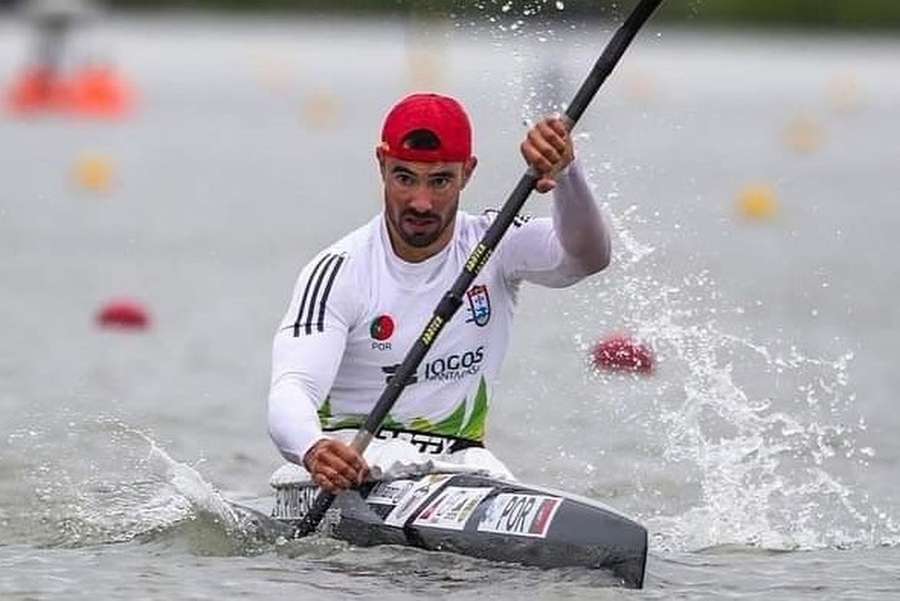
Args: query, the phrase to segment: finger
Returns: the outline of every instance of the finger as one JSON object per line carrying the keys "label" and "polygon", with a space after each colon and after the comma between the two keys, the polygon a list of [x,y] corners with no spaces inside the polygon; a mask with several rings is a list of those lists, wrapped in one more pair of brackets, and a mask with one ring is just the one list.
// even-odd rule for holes
{"label": "finger", "polygon": [[552,190],[556,187],[556,182],[551,178],[542,178],[535,183],[535,188],[538,192],[542,194],[548,192]]}
{"label": "finger", "polygon": [[330,454],[323,458],[323,467],[326,467],[332,470],[350,482],[356,481],[358,477],[358,470],[351,466],[338,456],[335,454]]}
{"label": "finger", "polygon": [[346,490],[352,487],[352,483],[353,479],[346,478],[343,474],[328,466],[321,466],[319,473],[322,475],[335,487],[339,490]]}
{"label": "finger", "polygon": [[[548,164],[547,171],[554,164],[560,160],[561,156],[560,152],[548,141],[542,130],[542,125],[545,129],[547,124],[540,124],[528,132],[528,141],[534,149],[544,160]],[[550,133],[554,135],[552,131]]]}
{"label": "finger", "polygon": [[526,140],[521,147],[522,154],[528,164],[540,173],[547,173],[551,171],[554,165],[538,150],[534,147],[530,140]]}
{"label": "finger", "polygon": [[565,121],[561,118],[549,118],[547,121],[550,126],[559,137],[564,140],[569,137],[569,129]]}
{"label": "finger", "polygon": [[537,127],[545,141],[549,144],[561,155],[565,153],[567,146],[567,140],[568,136],[564,125],[558,120],[548,119],[539,123]]}
{"label": "finger", "polygon": [[341,491],[326,477],[323,474],[319,473],[313,476],[314,482],[325,491],[331,494],[336,494]]}
{"label": "finger", "polygon": [[344,462],[352,467],[357,471],[365,469],[365,461],[359,452],[355,449],[347,445],[336,445],[335,448],[336,453]]}

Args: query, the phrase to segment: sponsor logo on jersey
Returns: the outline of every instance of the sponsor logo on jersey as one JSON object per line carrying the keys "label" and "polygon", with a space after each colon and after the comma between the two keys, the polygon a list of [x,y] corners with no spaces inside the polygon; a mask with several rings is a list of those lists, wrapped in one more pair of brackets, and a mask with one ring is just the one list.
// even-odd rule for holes
{"label": "sponsor logo on jersey", "polygon": [[426,433],[405,431],[387,430],[383,429],[375,434],[375,439],[386,440],[402,440],[408,442],[416,448],[420,454],[427,454],[440,455],[450,451],[457,440],[436,435],[430,435]]}
{"label": "sponsor logo on jersey", "polygon": [[370,325],[370,335],[373,340],[372,345],[372,349],[381,350],[391,350],[391,343],[386,341],[392,336],[395,330],[395,323],[391,315],[383,314],[372,321]]}
{"label": "sponsor logo on jersey", "polygon": [[[479,346],[478,348],[460,353],[454,353],[425,362],[425,381],[447,381],[458,380],[468,376],[476,375],[480,372],[484,358],[484,346]],[[386,374],[386,383],[390,383],[397,371],[400,364],[381,367],[381,371]],[[409,385],[417,383],[419,379],[419,374],[413,374],[407,383]]]}
{"label": "sponsor logo on jersey", "polygon": [[470,316],[466,323],[473,322],[480,327],[487,325],[491,316],[491,305],[487,286],[483,285],[476,285],[469,289],[466,294],[469,304],[468,310]]}
{"label": "sponsor logo on jersey", "polygon": [[425,363],[425,377],[426,381],[439,380],[457,380],[470,375],[475,375],[480,371],[484,356],[484,347],[480,345],[477,349],[440,357]]}
{"label": "sponsor logo on jersey", "polygon": [[[388,385],[393,379],[396,373],[400,366],[400,364],[394,364],[389,366],[382,366],[381,370],[386,376],[385,381]],[[410,385],[414,384],[418,382],[418,378],[417,374],[413,373],[409,378],[406,384]]]}

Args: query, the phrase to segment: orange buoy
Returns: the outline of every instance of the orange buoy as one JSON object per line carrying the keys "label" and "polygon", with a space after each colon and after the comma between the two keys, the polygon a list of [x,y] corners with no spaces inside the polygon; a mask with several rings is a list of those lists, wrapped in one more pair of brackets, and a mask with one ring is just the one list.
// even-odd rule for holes
{"label": "orange buoy", "polygon": [[774,189],[771,185],[764,183],[756,183],[745,187],[738,193],[738,208],[742,215],[747,219],[757,221],[764,221],[773,219],[778,213],[779,207],[777,196]]}
{"label": "orange buoy", "polygon": [[77,114],[98,118],[114,118],[122,116],[129,112],[133,104],[134,95],[129,84],[111,68],[107,66],[88,65],[82,68],[72,78],[70,87],[71,91],[67,100],[68,110]]}
{"label": "orange buoy", "polygon": [[13,83],[6,95],[5,103],[8,110],[16,114],[22,115],[58,109],[67,103],[69,92],[68,84],[52,69],[43,67],[25,69]]}
{"label": "orange buoy", "polygon": [[592,350],[592,358],[594,367],[599,370],[610,371],[627,371],[641,373],[651,373],[655,366],[655,358],[652,349],[647,345],[638,341],[626,334],[619,333],[610,336],[598,342]]}
{"label": "orange buoy", "polygon": [[114,165],[111,159],[106,156],[92,153],[82,155],[76,160],[73,172],[74,183],[81,189],[99,193],[106,193],[110,191],[114,182]]}
{"label": "orange buoy", "polygon": [[146,309],[138,302],[127,299],[118,299],[109,302],[102,307],[96,316],[96,321],[99,327],[132,330],[144,330],[150,325],[150,318]]}
{"label": "orange buoy", "polygon": [[804,154],[809,154],[821,148],[825,141],[825,132],[822,126],[815,120],[811,117],[806,115],[799,115],[790,120],[783,130],[783,140],[786,146],[797,153]]}

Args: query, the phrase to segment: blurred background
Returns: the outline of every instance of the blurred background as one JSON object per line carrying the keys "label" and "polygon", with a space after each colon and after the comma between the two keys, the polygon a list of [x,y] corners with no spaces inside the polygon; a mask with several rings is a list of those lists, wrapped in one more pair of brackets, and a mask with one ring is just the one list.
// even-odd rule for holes
{"label": "blurred background", "polygon": [[[465,576],[438,561],[398,558],[385,551],[301,551],[289,557],[223,530],[212,499],[266,496],[268,475],[281,463],[266,433],[270,343],[300,269],[318,250],[370,219],[382,206],[374,150],[385,111],[407,92],[433,90],[460,97],[472,115],[479,168],[462,201],[469,212],[500,206],[523,168],[517,149],[528,122],[563,108],[632,3],[564,0],[378,1],[6,1],[0,10],[0,567],[0,593],[19,595],[91,592],[104,598],[128,597],[121,574],[142,573],[160,599],[187,586],[196,598],[239,592],[282,598],[285,584],[362,595],[387,583],[365,572],[336,584],[319,575],[321,554],[341,569],[362,562],[416,574],[442,593],[507,598],[524,591],[558,599],[560,578],[466,566]],[[766,586],[792,585],[797,598],[817,598],[820,585],[895,599],[897,567],[900,413],[896,409],[900,271],[896,267],[900,190],[900,3],[892,0],[725,0],[701,2],[670,0],[639,36],[578,126],[577,153],[615,231],[613,266],[567,291],[526,288],[489,424],[488,442],[522,479],[601,499],[645,522],[653,536],[649,597],[711,598],[725,580],[740,599]],[[590,582],[569,573],[567,595],[590,597]],[[534,197],[526,210],[546,216],[547,200]],[[52,568],[58,579],[44,581],[36,565]]]}

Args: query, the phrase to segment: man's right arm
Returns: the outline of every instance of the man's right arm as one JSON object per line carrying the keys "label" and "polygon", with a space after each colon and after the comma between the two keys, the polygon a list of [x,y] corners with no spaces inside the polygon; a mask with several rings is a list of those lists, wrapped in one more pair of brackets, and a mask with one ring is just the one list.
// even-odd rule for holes
{"label": "man's right arm", "polygon": [[330,331],[315,337],[293,337],[292,327],[282,328],[275,334],[272,356],[272,377],[268,402],[268,420],[270,436],[280,452],[289,461],[302,465],[306,454],[316,442],[325,438],[322,432],[317,411],[323,402],[334,380],[346,342],[346,334],[338,331]]}
{"label": "man's right arm", "polygon": [[272,360],[272,374],[268,405],[268,420],[270,436],[283,456],[289,461],[306,467],[317,482],[327,489],[346,488],[349,483],[360,478],[365,466],[358,454],[339,442],[327,439],[321,431],[318,413],[333,383],[345,350],[348,331],[359,309],[356,305],[359,296],[349,274],[345,255],[323,254],[305,268],[298,279],[288,311],[274,338]]}

